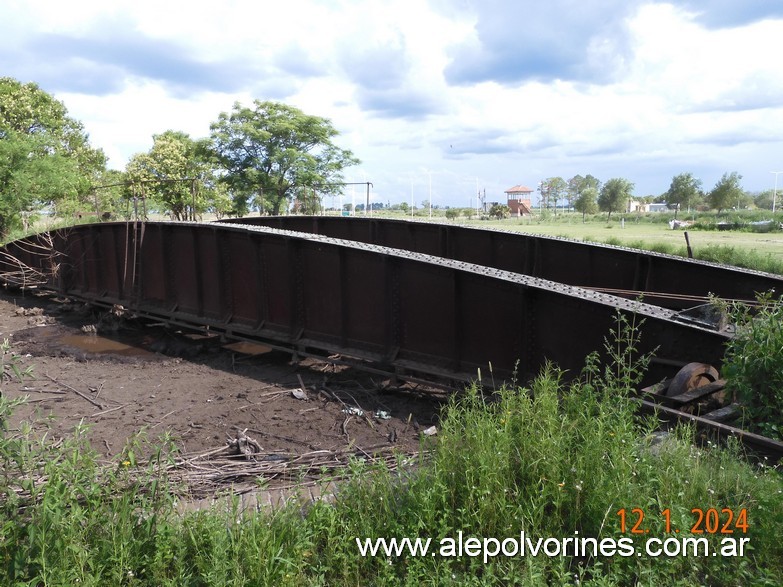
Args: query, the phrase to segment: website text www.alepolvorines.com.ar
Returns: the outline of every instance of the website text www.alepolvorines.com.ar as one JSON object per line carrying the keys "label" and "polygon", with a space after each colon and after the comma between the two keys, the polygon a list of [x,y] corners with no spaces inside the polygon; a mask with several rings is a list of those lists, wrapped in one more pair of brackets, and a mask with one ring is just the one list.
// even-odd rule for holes
{"label": "website text www.alepolvorines.com.ar", "polygon": [[382,556],[388,558],[437,556],[445,558],[465,557],[480,558],[486,563],[497,557],[535,557],[539,556],[554,557],[582,556],[625,557],[637,556],[662,557],[701,557],[705,556],[742,557],[751,540],[747,537],[724,536],[713,545],[705,536],[680,536],[635,538],[626,536],[618,538],[608,537],[604,538],[582,537],[576,531],[572,537],[532,537],[521,531],[518,536],[502,538],[470,536],[461,531],[454,537],[447,537],[436,540],[429,538],[354,538],[361,557]]}

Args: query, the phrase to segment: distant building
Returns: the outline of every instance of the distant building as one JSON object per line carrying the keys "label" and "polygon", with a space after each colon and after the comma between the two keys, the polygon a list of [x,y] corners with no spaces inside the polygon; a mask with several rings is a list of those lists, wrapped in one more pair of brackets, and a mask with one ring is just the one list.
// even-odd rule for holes
{"label": "distant building", "polygon": [[632,201],[629,205],[629,212],[645,213],[650,212],[664,212],[669,210],[668,206],[665,202],[663,203],[651,203],[647,204],[637,201]]}
{"label": "distant building", "polygon": [[518,217],[532,214],[532,203],[529,195],[533,193],[532,189],[523,185],[517,185],[505,191],[507,198],[507,203],[512,217]]}

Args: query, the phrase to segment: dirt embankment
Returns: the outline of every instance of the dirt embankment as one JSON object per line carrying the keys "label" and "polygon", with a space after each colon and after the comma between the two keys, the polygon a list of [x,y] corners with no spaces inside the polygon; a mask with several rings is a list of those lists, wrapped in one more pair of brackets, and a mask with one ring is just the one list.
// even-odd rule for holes
{"label": "dirt embankment", "polygon": [[67,436],[80,422],[88,426],[91,444],[104,456],[118,455],[140,431],[153,441],[168,433],[182,454],[199,454],[224,447],[242,431],[259,445],[248,450],[289,459],[316,451],[352,451],[369,454],[393,446],[403,452],[415,452],[420,446],[420,431],[434,423],[440,404],[415,385],[392,386],[388,380],[327,360],[309,359],[293,364],[290,355],[258,345],[221,341],[219,337],[176,332],[129,318],[120,308],[113,313],[43,295],[0,293],[0,339],[8,339],[22,367],[32,367],[32,377],[22,382],[7,378],[0,386],[5,397],[29,396],[26,404],[18,408],[9,426],[16,429],[23,419],[34,419],[36,428],[54,438]]}

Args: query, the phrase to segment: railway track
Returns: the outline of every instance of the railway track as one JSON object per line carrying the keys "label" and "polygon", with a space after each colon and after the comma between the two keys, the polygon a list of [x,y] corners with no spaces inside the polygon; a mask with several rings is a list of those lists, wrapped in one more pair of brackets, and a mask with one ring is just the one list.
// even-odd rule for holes
{"label": "railway track", "polygon": [[[781,277],[626,249],[461,227],[378,220],[288,217],[227,223],[103,223],[62,229],[7,244],[0,252],[0,275],[6,284],[21,287],[35,286],[104,306],[120,305],[136,314],[160,322],[217,332],[232,338],[257,341],[298,354],[328,355],[335,353],[369,368],[403,377],[422,377],[461,381],[475,379],[479,372],[500,379],[516,374],[521,380],[534,376],[548,359],[574,374],[580,371],[586,354],[600,348],[620,312],[632,320],[644,320],[640,352],[655,351],[642,406],[666,418],[688,419],[721,435],[731,434],[775,458],[783,457],[783,445],[750,434],[693,410],[675,394],[650,387],[693,363],[720,366],[729,332],[719,322],[692,308],[713,293],[724,298],[751,300],[756,292],[783,287]],[[701,387],[690,381],[682,393]],[[644,302],[632,298],[643,291]]]}

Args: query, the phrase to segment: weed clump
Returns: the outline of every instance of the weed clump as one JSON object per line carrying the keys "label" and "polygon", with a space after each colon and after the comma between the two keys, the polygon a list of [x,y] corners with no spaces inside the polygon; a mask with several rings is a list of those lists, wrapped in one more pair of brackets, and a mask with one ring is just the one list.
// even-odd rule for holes
{"label": "weed clump", "polygon": [[742,305],[735,305],[729,310],[736,328],[735,336],[727,344],[723,374],[727,381],[727,389],[735,394],[743,405],[746,416],[746,426],[766,436],[783,440],[783,302],[773,297],[774,292],[758,295],[757,305],[752,309]]}
{"label": "weed clump", "polygon": [[9,339],[5,338],[0,345],[0,382],[12,379],[16,379],[20,381],[24,379],[32,376],[33,368],[30,366],[22,368],[22,360],[20,356],[12,351]]}
{"label": "weed clump", "polygon": [[[644,370],[646,358],[635,357],[636,326],[622,319],[605,348],[606,364],[592,354],[579,381],[566,383],[561,372],[551,364],[527,387],[504,387],[490,396],[474,385],[453,399],[446,410],[438,443],[429,459],[408,476],[366,469],[347,487],[335,509],[315,509],[310,520],[320,520],[315,542],[327,584],[355,584],[373,577],[376,584],[564,585],[569,584],[621,585],[634,584],[677,585],[774,584],[783,578],[783,548],[776,536],[783,513],[774,507],[783,491],[780,473],[770,468],[756,469],[742,462],[739,447],[696,449],[693,429],[681,428],[669,434],[653,433],[656,423],[639,418],[631,393]],[[413,556],[357,558],[341,536],[430,538],[437,545],[457,536],[511,538],[575,538],[618,540],[629,537],[640,550],[646,537],[671,538],[676,528],[686,537],[695,523],[693,508],[746,511],[752,521],[748,534],[754,546],[753,554],[742,558],[692,557],[605,556],[591,551],[556,556],[498,556],[487,563],[476,557]],[[641,536],[622,529],[618,512],[635,508],[647,515],[643,525],[650,533]],[[706,535],[711,549],[719,548],[722,535]],[[667,509],[671,517],[670,534],[666,533],[662,513]]]}

